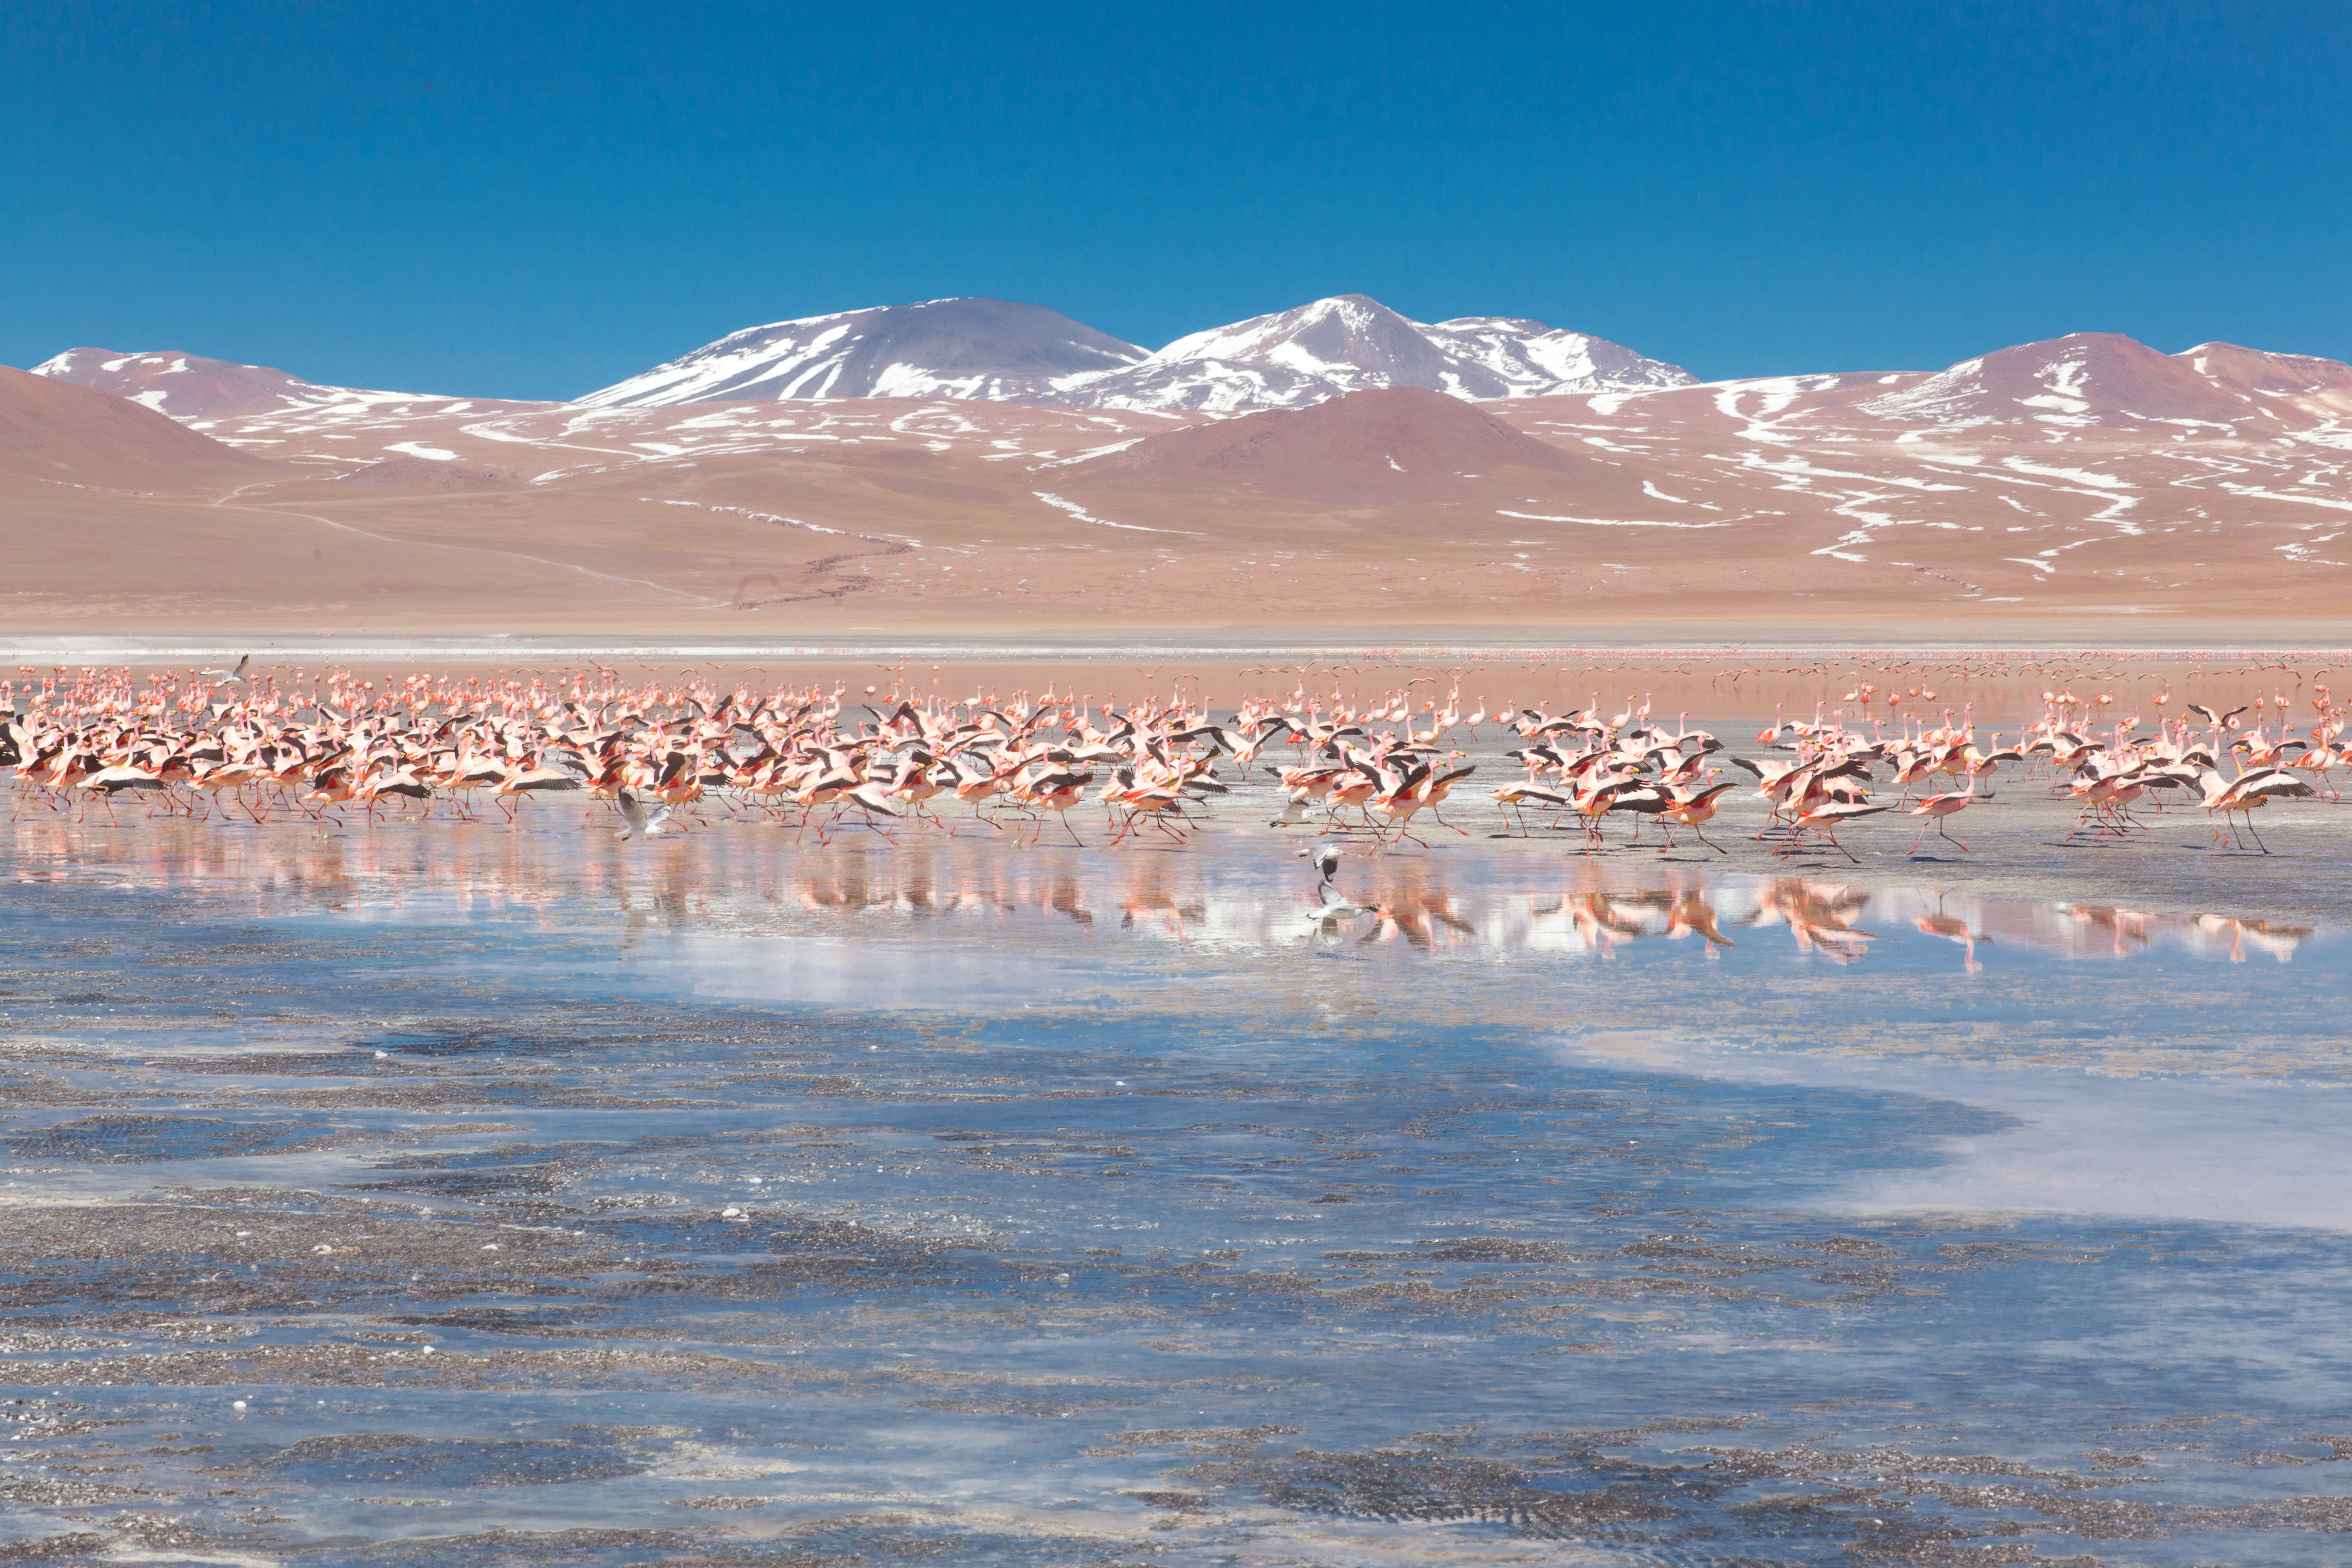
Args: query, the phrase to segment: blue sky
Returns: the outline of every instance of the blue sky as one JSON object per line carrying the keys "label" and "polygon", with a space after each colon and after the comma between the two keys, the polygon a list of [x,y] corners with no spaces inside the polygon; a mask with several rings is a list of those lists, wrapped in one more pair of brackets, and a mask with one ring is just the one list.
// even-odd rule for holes
{"label": "blue sky", "polygon": [[0,11],[0,363],[27,365],[69,345],[194,351],[350,384],[522,397],[575,396],[747,324],[870,304],[974,293],[1043,303],[1143,345],[1334,292],[1365,292],[1414,317],[1516,314],[1597,333],[1714,377],[1805,370],[1938,367],[1975,352],[2076,330],[2122,331],[2169,352],[2209,338],[2352,359],[2352,5],[896,5],[328,3],[51,5],[23,0]]}

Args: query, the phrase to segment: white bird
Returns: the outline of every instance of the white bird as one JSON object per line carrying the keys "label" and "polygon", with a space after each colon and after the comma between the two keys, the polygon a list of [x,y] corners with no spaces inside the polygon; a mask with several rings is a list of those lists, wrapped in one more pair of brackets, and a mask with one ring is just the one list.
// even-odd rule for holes
{"label": "white bird", "polygon": [[1315,917],[1318,921],[1328,922],[1336,919],[1377,912],[1368,907],[1353,905],[1329,882],[1318,884],[1317,891],[1318,900]]}
{"label": "white bird", "polygon": [[207,668],[199,672],[203,677],[218,678],[220,683],[244,683],[246,679],[245,671],[252,657],[248,653],[241,657],[233,669]]}
{"label": "white bird", "polygon": [[1269,821],[1268,827],[1280,828],[1298,825],[1306,820],[1309,805],[1307,801],[1293,799],[1286,804],[1282,816]]}
{"label": "white bird", "polygon": [[651,837],[662,831],[671,813],[672,806],[664,804],[649,811],[644,803],[625,788],[617,793],[617,805],[627,825],[614,836],[624,840],[635,837]]}
{"label": "white bird", "polygon": [[1354,905],[1337,889],[1333,880],[1341,860],[1342,849],[1340,845],[1326,839],[1299,848],[1297,857],[1308,858],[1318,872],[1317,906],[1313,918],[1327,933],[1333,930],[1333,921],[1374,911],[1365,907]]}

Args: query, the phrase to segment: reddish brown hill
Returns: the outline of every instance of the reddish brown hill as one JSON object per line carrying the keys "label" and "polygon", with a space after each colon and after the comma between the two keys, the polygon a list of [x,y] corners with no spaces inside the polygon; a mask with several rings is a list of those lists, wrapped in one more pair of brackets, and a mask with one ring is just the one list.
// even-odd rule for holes
{"label": "reddish brown hill", "polygon": [[2352,411],[2352,364],[2320,357],[2257,351],[2228,343],[2208,342],[2172,356],[2226,388],[2340,411]]}
{"label": "reddish brown hill", "polygon": [[37,479],[91,488],[184,494],[254,482],[278,475],[279,466],[221,444],[139,404],[97,391],[0,365],[0,477]]}
{"label": "reddish brown hill", "polygon": [[1919,384],[1861,405],[1864,412],[1896,420],[1957,424],[2035,422],[2080,426],[2133,426],[2157,421],[2227,427],[2257,413],[2243,399],[2218,386],[2189,364],[2121,334],[2085,332],[2004,349],[1961,363]]}
{"label": "reddish brown hill", "polygon": [[1148,490],[1250,489],[1268,494],[1396,504],[1458,496],[1463,482],[1513,468],[1557,474],[1580,467],[1577,459],[1458,398],[1417,386],[1363,390],[1299,410],[1268,411],[1149,437],[1129,449],[1040,476],[1070,487]]}
{"label": "reddish brown hill", "polygon": [[125,353],[93,346],[68,350],[36,367],[33,374],[131,399],[183,420],[278,412],[291,406],[331,401],[341,389],[317,386],[273,367],[250,365],[170,351]]}
{"label": "reddish brown hill", "polygon": [[273,367],[249,365],[174,352],[121,353],[94,346],[64,351],[34,369],[35,374],[127,397],[183,420],[274,412],[299,404],[322,400],[331,394]]}

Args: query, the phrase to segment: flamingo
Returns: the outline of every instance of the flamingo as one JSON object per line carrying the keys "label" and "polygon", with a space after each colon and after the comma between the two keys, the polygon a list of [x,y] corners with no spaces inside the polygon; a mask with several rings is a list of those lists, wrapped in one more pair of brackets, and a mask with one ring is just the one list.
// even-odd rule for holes
{"label": "flamingo", "polygon": [[1858,864],[1858,859],[1835,838],[1835,831],[1843,823],[1895,809],[1892,805],[1827,799],[1799,815],[1793,821],[1789,841],[1776,854],[1784,858],[1795,852],[1806,833],[1811,833],[1844,855],[1850,861]]}
{"label": "flamingo", "polygon": [[1922,797],[1909,807],[1909,814],[1925,818],[1920,832],[1906,855],[1917,855],[1930,826],[1940,837],[1954,844],[1965,854],[1969,847],[1950,835],[1946,825],[1948,819],[1984,798],[1975,793],[1975,777],[1971,775],[1966,789]]}

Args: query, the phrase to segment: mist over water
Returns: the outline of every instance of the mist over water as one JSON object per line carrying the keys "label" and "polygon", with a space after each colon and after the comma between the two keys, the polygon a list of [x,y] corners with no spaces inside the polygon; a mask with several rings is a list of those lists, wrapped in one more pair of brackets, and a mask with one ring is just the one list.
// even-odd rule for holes
{"label": "mist over water", "polygon": [[1895,1563],[2332,1563],[2340,1556],[2352,1425],[2338,1341],[2348,1258],[2345,933],[2235,907],[2203,918],[1941,890],[1917,879],[1633,863],[1484,841],[1343,861],[1331,899],[1277,835],[1212,829],[1186,853],[1021,850],[988,837],[816,845],[753,823],[626,845],[566,809],[528,827],[9,829],[0,1181],[10,1550],[216,1562]]}

